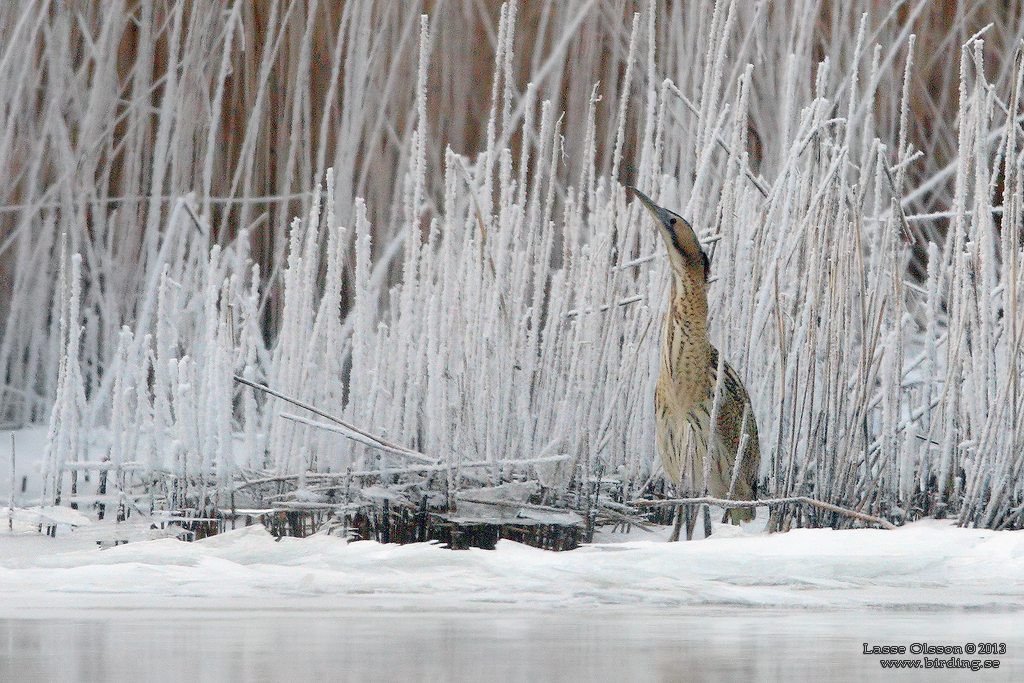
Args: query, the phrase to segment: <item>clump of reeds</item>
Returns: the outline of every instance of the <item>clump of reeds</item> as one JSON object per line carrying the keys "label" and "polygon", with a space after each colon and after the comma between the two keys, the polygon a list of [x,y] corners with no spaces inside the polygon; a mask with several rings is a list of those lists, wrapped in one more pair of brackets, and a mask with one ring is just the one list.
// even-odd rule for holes
{"label": "clump of reeds", "polygon": [[[116,474],[108,496],[141,508],[220,510],[244,478],[288,475],[302,490],[310,473],[379,470],[377,482],[396,486],[411,477],[437,492],[535,478],[549,499],[613,488],[619,501],[631,501],[660,477],[653,441],[652,399],[668,270],[659,243],[621,187],[625,179],[690,219],[712,252],[711,335],[752,393],[768,496],[811,496],[900,523],[935,513],[994,528],[1022,526],[1019,272],[1021,160],[1017,131],[1021,68],[1001,62],[996,85],[985,76],[985,32],[957,39],[959,78],[954,158],[945,169],[915,149],[915,69],[922,63],[912,30],[925,4],[871,21],[848,3],[833,3],[823,28],[812,11],[721,1],[712,6],[677,2],[664,14],[652,4],[605,33],[590,1],[549,7],[535,52],[519,56],[518,5],[502,5],[493,34],[493,75],[475,144],[456,152],[451,121],[440,116],[437,92],[461,92],[455,19],[444,9],[432,20],[372,6],[343,5],[326,94],[313,88],[316,4],[301,24],[275,3],[271,8],[249,113],[232,160],[219,153],[225,100],[242,86],[229,72],[248,18],[239,10],[213,16],[172,5],[154,35],[150,4],[141,3],[137,44],[167,62],[167,76],[156,83],[138,61],[123,75],[115,67],[125,19],[89,18],[54,35],[94,37],[68,97],[86,109],[76,129],[102,141],[86,171],[52,180],[50,195],[26,186],[24,224],[48,227],[35,242],[20,231],[18,310],[52,310],[45,325],[9,315],[5,335],[21,330],[51,349],[45,358],[11,341],[0,352],[45,398],[4,405],[30,419],[53,397],[47,497],[69,502],[79,495],[76,473],[90,470],[87,441],[102,436],[102,469]],[[232,375],[262,382],[438,462],[432,471],[281,417],[284,403],[238,387]],[[25,269],[37,262],[71,269],[54,296]],[[782,524],[849,524],[831,513],[789,511]],[[298,31],[296,60],[287,75],[275,66],[286,31]],[[33,23],[67,21],[26,12],[11,35],[32,45]],[[157,99],[156,117],[119,103],[128,91]],[[69,57],[57,38],[46,39],[43,62],[53,67]],[[55,256],[58,217],[76,260]],[[107,176],[126,168],[137,204]],[[209,53],[221,57],[203,77],[188,68]],[[284,162],[264,166],[271,149],[284,153]],[[326,173],[329,139],[336,173]],[[301,215],[285,228],[285,209]],[[199,119],[184,115],[202,101]]]}

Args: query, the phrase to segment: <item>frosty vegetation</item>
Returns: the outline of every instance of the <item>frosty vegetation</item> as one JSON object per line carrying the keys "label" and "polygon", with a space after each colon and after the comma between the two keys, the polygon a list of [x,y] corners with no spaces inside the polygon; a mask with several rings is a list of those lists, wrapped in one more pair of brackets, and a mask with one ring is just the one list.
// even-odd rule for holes
{"label": "frosty vegetation", "polygon": [[[211,10],[143,0],[130,15],[15,2],[0,11],[5,213],[0,256],[11,293],[2,328],[3,416],[14,424],[50,419],[44,504],[196,511],[265,506],[273,497],[346,504],[363,488],[428,491],[451,504],[453,490],[538,481],[538,503],[573,505],[571,493],[595,486],[610,505],[664,490],[654,441],[653,396],[669,274],[663,246],[624,182],[689,218],[712,256],[709,334],[747,384],[761,437],[764,496],[811,496],[899,523],[938,513],[990,529],[1024,526],[1021,264],[1022,193],[1021,56],[1005,22],[970,34],[966,15],[924,51],[913,33],[928,2],[901,3],[885,16],[862,15],[860,2],[791,2],[644,3],[639,13],[607,0],[536,4],[526,26],[516,3],[502,5],[493,24],[469,0],[407,10],[404,3],[344,3],[335,35],[323,35],[317,2],[267,2],[260,33],[237,1]],[[289,418],[315,416],[233,381],[235,375],[266,385],[426,458],[381,451]],[[849,525],[850,519],[815,510],[793,510],[791,524]],[[493,64],[472,61],[465,18],[493,48]],[[118,55],[127,32],[135,38],[134,62]],[[457,133],[476,115],[478,135]],[[1001,46],[993,64],[986,40]]]}

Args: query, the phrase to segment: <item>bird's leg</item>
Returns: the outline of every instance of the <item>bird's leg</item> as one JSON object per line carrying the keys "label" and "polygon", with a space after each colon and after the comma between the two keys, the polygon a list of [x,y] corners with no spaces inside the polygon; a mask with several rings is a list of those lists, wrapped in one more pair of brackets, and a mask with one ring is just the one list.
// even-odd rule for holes
{"label": "bird's leg", "polygon": [[680,537],[681,526],[684,513],[684,508],[688,509],[688,506],[682,505],[678,505],[676,508],[674,523],[672,532],[669,538],[669,542],[677,542]]}
{"label": "bird's leg", "polygon": [[782,512],[783,506],[770,506],[770,511],[768,524],[767,528],[770,534],[781,530],[783,513]]}
{"label": "bird's leg", "polygon": [[[675,517],[673,526],[673,530],[669,538],[669,542],[676,542],[679,540],[684,511],[689,509],[689,506],[681,504],[676,506]],[[676,498],[685,497],[680,486],[676,484],[675,489]]]}
{"label": "bird's leg", "polygon": [[686,536],[688,541],[692,540],[696,521],[696,515],[692,505],[685,505],[686,529]]}

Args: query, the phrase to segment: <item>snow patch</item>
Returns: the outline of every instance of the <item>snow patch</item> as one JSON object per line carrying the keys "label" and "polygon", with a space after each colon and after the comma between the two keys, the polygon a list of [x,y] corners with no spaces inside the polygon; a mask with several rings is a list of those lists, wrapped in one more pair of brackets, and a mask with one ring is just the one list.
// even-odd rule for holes
{"label": "snow patch", "polygon": [[456,608],[489,602],[527,607],[573,607],[593,605],[635,605],[655,607],[746,605],[769,608],[832,608],[875,607],[921,609],[938,607],[1024,609],[1024,532],[963,529],[930,519],[894,530],[800,530],[771,535],[754,533],[678,543],[650,540],[592,544],[573,551],[554,554],[502,539],[495,550],[451,551],[435,543],[390,545],[369,541],[352,542],[322,534],[303,539],[274,537],[258,524],[192,543],[171,539],[140,541],[103,549],[81,549],[86,533],[110,533],[102,523],[50,540],[50,554],[36,552],[8,559],[5,547],[26,535],[0,533],[0,604],[44,604],[55,595],[82,594],[110,596],[143,595],[153,599],[189,597],[230,599],[316,597],[333,605],[368,596]]}

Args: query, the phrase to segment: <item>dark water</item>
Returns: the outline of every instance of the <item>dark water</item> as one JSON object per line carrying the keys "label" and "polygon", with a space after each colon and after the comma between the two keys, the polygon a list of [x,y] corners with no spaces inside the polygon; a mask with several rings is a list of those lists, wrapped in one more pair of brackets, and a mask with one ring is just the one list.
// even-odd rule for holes
{"label": "dark water", "polygon": [[[528,611],[495,606],[468,613],[361,609],[357,611],[313,609],[73,609],[32,618],[0,618],[0,680],[4,683],[120,683],[125,682],[226,683],[230,682],[311,683],[322,681],[496,682],[825,681],[1024,681],[1024,615],[970,612],[783,612],[740,609],[649,613],[601,610]],[[960,655],[960,659],[999,660],[1000,669],[948,669],[885,670],[880,665],[881,656],[863,654],[863,645],[961,645],[980,642],[1005,643],[1005,655]],[[928,657],[949,661],[948,654]]]}

